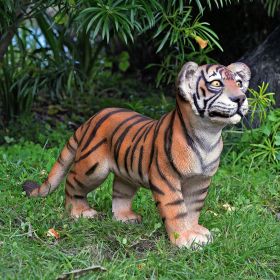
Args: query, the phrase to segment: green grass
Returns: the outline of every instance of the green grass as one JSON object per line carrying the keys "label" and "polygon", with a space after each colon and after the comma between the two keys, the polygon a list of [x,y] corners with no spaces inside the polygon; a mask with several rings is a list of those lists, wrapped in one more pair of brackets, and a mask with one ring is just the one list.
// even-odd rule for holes
{"label": "green grass", "polygon": [[[134,209],[143,216],[143,223],[139,225],[122,224],[112,220],[111,209],[111,193],[112,175],[103,183],[102,187],[90,195],[90,203],[105,214],[102,220],[79,219],[77,222],[68,218],[64,210],[64,202],[63,187],[45,199],[27,199],[22,191],[21,185],[27,179],[43,180],[59,153],[63,140],[60,147],[46,149],[42,146],[26,142],[16,145],[0,147],[0,279],[55,279],[64,272],[99,264],[105,268],[106,272],[94,271],[86,274],[80,279],[279,279],[280,271],[280,224],[274,213],[279,212],[280,198],[280,178],[273,166],[263,165],[262,169],[244,164],[232,165],[230,161],[224,159],[221,167],[212,182],[210,192],[201,216],[201,223],[215,233],[214,242],[201,250],[197,251],[176,248],[169,243],[164,227],[153,203],[151,193],[143,189],[138,193],[134,203]],[[55,228],[60,234],[61,238],[56,241],[45,234],[51,228]],[[235,207],[230,212],[225,204]]]}

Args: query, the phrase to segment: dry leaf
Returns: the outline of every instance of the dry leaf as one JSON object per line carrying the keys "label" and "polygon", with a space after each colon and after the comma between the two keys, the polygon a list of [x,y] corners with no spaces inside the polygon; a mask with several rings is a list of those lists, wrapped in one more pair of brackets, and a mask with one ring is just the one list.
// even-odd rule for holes
{"label": "dry leaf", "polygon": [[43,169],[43,170],[40,171],[40,175],[43,176],[49,175],[48,174],[48,172],[47,171]]}
{"label": "dry leaf", "polygon": [[211,210],[207,210],[207,212],[212,214],[213,216],[217,217],[219,215],[217,213]]}
{"label": "dry leaf", "polygon": [[226,203],[222,205],[225,210],[229,212],[235,211],[235,207],[234,207],[227,203]]}
{"label": "dry leaf", "polygon": [[137,265],[137,267],[140,271],[141,270],[144,268],[145,264],[143,263],[141,263]]}
{"label": "dry leaf", "polygon": [[48,230],[47,235],[48,236],[56,238],[54,239],[59,239],[60,237],[59,233],[58,232],[53,229],[55,228],[52,228]]}

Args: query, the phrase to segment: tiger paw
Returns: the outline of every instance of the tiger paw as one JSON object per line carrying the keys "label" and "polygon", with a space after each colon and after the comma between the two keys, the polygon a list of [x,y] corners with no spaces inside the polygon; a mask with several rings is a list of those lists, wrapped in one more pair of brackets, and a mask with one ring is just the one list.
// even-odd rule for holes
{"label": "tiger paw", "polygon": [[142,219],[142,217],[141,216],[137,214],[132,211],[123,211],[121,212],[114,212],[113,215],[114,219],[118,221],[120,221],[126,223],[130,223],[134,224],[141,223]]}
{"label": "tiger paw", "polygon": [[77,219],[82,217],[85,218],[89,218],[89,219],[98,217],[98,212],[95,210],[91,208],[86,209],[81,211],[82,210],[74,210],[72,209],[70,216],[73,218]]}
{"label": "tiger paw", "polygon": [[210,231],[206,228],[198,224],[196,225],[191,229],[194,231],[198,233],[198,234],[205,235],[209,240],[208,244],[209,242],[210,244],[213,240],[213,237]]}
{"label": "tiger paw", "polygon": [[185,232],[181,234],[174,232],[170,237],[171,242],[177,246],[181,248],[182,247],[184,247],[196,250],[200,249],[204,246],[212,242],[212,237],[210,233],[207,229],[201,226],[199,227],[194,227],[194,229],[186,231]]}

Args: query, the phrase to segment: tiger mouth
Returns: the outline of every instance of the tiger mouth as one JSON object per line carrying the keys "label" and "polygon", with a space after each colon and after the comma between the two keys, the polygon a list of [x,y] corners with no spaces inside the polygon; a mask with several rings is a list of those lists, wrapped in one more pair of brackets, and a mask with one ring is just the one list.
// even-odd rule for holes
{"label": "tiger mouth", "polygon": [[229,118],[235,115],[236,114],[238,114],[242,116],[242,114],[239,110],[231,114],[225,112],[221,112],[215,111],[209,112],[209,117],[218,117],[225,118]]}

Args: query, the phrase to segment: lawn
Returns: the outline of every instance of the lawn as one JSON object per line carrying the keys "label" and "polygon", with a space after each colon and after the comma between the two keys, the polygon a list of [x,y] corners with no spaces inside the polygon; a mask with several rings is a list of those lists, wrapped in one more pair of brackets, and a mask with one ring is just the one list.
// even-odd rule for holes
{"label": "lawn", "polygon": [[[275,214],[279,210],[280,194],[280,176],[273,167],[267,164],[259,168],[253,164],[235,161],[236,155],[229,153],[223,157],[220,169],[214,177],[206,203],[201,216],[201,223],[214,232],[214,242],[200,250],[177,249],[169,243],[163,225],[154,205],[150,191],[143,189],[138,193],[134,203],[134,209],[143,216],[143,223],[139,225],[122,224],[112,220],[111,209],[111,188],[113,175],[110,175],[100,188],[90,195],[90,202],[103,214],[99,220],[80,219],[76,221],[68,218],[64,210],[64,192],[62,186],[53,194],[44,199],[27,199],[22,191],[21,185],[27,179],[43,180],[50,169],[66,139],[64,134],[55,134],[62,139],[60,147],[49,147],[24,141],[19,144],[13,144],[0,147],[0,279],[56,279],[65,272],[89,267],[93,265],[102,266],[105,270],[97,269],[85,274],[80,279],[279,279],[280,271],[280,223]],[[47,231],[53,227],[60,235],[59,239],[47,236]]]}

